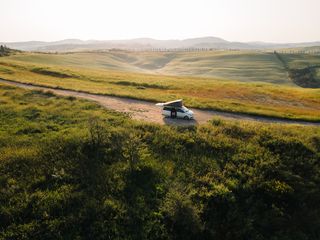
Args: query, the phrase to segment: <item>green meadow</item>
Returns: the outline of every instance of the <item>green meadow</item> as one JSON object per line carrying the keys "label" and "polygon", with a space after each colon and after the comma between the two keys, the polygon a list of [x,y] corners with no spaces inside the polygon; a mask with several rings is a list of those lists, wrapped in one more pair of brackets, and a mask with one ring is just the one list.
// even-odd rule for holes
{"label": "green meadow", "polygon": [[305,68],[311,66],[318,66],[319,69],[320,67],[320,55],[299,54],[282,54],[282,55],[287,63],[288,62],[289,67],[291,68],[298,69]]}
{"label": "green meadow", "polygon": [[[0,58],[0,77],[4,79],[58,88],[68,89],[93,93],[141,99],[155,102],[171,100],[182,98],[187,106],[192,107],[283,118],[316,121],[320,121],[320,89],[300,88],[290,79],[283,65],[273,53],[264,53],[240,51],[224,51],[181,53],[177,52],[167,53],[110,51],[112,52],[93,52],[50,54],[40,53],[22,53]],[[298,60],[286,59],[290,63]],[[315,57],[309,61],[317,61]]]}
{"label": "green meadow", "polygon": [[[241,121],[227,121],[216,118],[201,126],[184,127],[164,126],[133,121],[126,115],[106,110],[94,103],[69,97],[58,97],[51,92],[24,90],[0,83],[0,239],[187,239],[259,239],[263,240],[276,239],[318,239],[320,220],[320,164],[320,128],[310,127],[265,124]],[[36,72],[48,73],[37,68]],[[68,71],[63,74],[76,74]]]}
{"label": "green meadow", "polygon": [[83,52],[51,54],[39,54],[35,53],[31,54],[11,56],[10,59],[28,63],[56,65],[71,67],[83,67],[87,68],[115,70],[155,74],[172,75],[213,77],[219,79],[226,79],[237,80],[245,82],[265,82],[291,85],[286,76],[286,72],[281,65],[273,53],[266,53],[250,51],[219,51],[197,52],[138,52],[116,51],[108,52]]}

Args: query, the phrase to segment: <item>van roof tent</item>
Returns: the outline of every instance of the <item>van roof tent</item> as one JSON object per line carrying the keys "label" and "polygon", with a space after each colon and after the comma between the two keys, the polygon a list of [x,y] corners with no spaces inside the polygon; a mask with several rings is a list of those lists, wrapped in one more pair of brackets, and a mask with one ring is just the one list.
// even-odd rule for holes
{"label": "van roof tent", "polygon": [[163,106],[179,107],[180,107],[184,106],[183,105],[182,99],[178,99],[180,100],[176,100],[164,103]]}

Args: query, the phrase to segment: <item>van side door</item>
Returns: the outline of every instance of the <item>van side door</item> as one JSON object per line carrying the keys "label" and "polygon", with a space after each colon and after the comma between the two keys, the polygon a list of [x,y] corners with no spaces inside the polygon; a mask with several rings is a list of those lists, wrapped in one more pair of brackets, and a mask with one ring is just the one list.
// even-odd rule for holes
{"label": "van side door", "polygon": [[177,117],[180,118],[184,118],[185,114],[185,112],[181,109],[177,109]]}

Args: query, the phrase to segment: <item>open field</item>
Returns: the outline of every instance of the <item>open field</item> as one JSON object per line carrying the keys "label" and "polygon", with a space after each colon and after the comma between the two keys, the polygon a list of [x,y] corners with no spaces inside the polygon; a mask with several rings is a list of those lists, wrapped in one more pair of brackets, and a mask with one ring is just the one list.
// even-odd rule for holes
{"label": "open field", "polygon": [[206,123],[215,117],[219,117],[222,119],[233,120],[260,121],[258,122],[271,123],[296,124],[310,126],[320,126],[320,122],[300,121],[302,120],[283,119],[268,117],[251,115],[240,113],[234,113],[209,110],[191,109],[194,113],[194,119],[190,120],[166,118],[162,116],[160,108],[151,102],[140,100],[127,98],[93,94],[89,93],[80,92],[72,90],[65,90],[53,88],[36,86],[35,85],[20,83],[12,81],[7,81],[0,78],[0,84],[3,83],[7,85],[26,89],[35,90],[49,91],[60,96],[75,97],[93,101],[99,104],[109,110],[115,110],[115,111],[127,114],[131,118],[137,120],[165,125],[186,126],[194,126]]}
{"label": "open field", "polygon": [[[90,68],[55,65],[43,60],[42,63],[36,63],[32,60],[24,61],[17,59],[22,58],[26,59],[26,54],[18,55],[10,57],[4,57],[0,59],[0,77],[4,79],[36,84],[46,86],[58,88],[71,89],[79,91],[140,99],[151,101],[165,101],[180,98],[184,99],[187,106],[192,107],[232,112],[236,112],[275,117],[316,121],[320,120],[320,89],[305,89],[281,85],[262,83],[245,83],[237,81],[201,77],[156,75]],[[42,58],[54,56],[59,57],[61,56],[42,54]],[[34,58],[33,53],[29,57]]]}
{"label": "open field", "polygon": [[198,52],[138,52],[116,51],[108,52],[87,52],[81,53],[39,54],[35,53],[31,54],[23,54],[10,57],[10,59],[28,63],[56,65],[71,67],[84,67],[88,68],[126,71],[155,74],[172,75],[214,77],[220,79],[233,80],[237,80],[245,82],[263,82],[292,85],[286,73],[278,59],[271,53],[266,53],[250,51],[220,51]]}
{"label": "open field", "polygon": [[59,97],[49,91],[27,90],[0,84],[0,217],[0,239],[192,239],[318,239],[320,219],[320,192],[319,185],[320,127],[314,127],[265,124],[242,121],[228,121],[217,118],[204,125],[184,127],[164,126],[130,120],[126,115],[106,110],[94,103],[72,97]]}

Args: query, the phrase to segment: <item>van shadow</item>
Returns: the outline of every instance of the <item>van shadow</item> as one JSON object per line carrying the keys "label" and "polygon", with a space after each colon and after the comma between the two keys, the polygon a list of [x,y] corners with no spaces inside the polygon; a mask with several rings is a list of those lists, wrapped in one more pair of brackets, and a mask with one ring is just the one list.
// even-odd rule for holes
{"label": "van shadow", "polygon": [[193,119],[194,120],[188,120],[177,118],[164,117],[163,120],[163,121],[166,125],[183,126],[192,126],[197,125],[199,124],[197,120]]}

